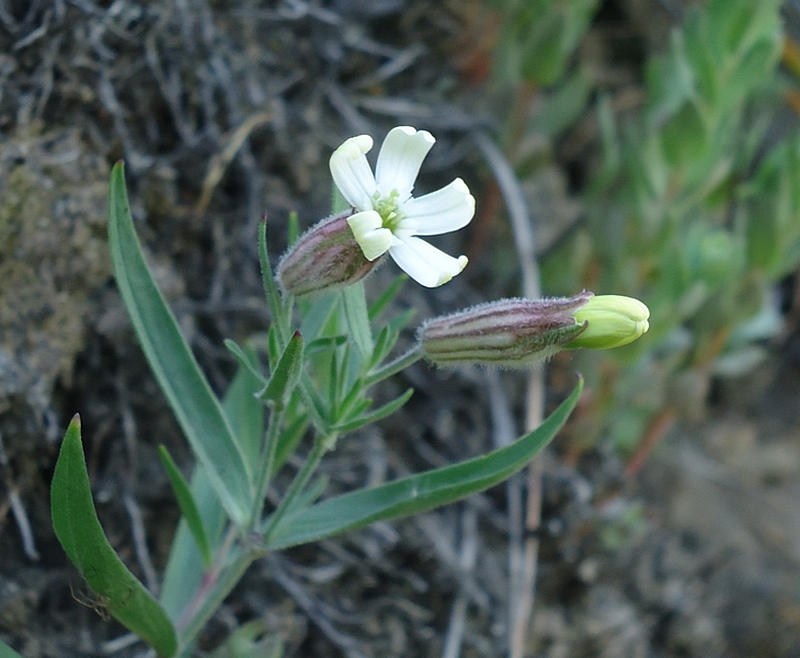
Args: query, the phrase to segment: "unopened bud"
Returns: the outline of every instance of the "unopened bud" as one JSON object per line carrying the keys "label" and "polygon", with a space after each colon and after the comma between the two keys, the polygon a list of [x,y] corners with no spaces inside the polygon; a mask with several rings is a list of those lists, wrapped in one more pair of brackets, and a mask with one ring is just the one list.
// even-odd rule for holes
{"label": "unopened bud", "polygon": [[352,209],[321,221],[302,234],[296,242],[282,258],[278,265],[277,274],[280,285],[289,293],[299,296],[319,291],[340,288],[354,283],[365,277],[382,259],[371,261],[367,260],[360,245],[356,241],[347,220],[353,213]]}
{"label": "unopened bud", "polygon": [[648,331],[650,311],[645,304],[634,298],[615,295],[602,295],[590,298],[574,315],[576,321],[586,325],[586,330],[564,347],[571,348],[609,349],[626,345],[636,340]]}
{"label": "unopened bud", "polygon": [[550,357],[581,335],[586,329],[585,325],[577,323],[574,314],[594,296],[591,292],[584,292],[573,297],[535,300],[507,299],[482,304],[457,313],[432,319],[419,329],[418,338],[425,357],[437,364],[446,365],[465,363],[518,367]]}

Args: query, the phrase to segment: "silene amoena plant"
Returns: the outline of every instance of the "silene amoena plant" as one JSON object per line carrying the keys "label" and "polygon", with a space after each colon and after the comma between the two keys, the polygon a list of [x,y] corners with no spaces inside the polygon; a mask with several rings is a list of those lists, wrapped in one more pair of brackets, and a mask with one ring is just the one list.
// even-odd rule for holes
{"label": "silene amoena plant", "polygon": [[[261,226],[259,248],[266,300],[271,316],[266,353],[225,341],[241,367],[221,400],[211,390],[146,264],[131,218],[121,162],[112,171],[109,198],[109,241],[118,287],[146,357],[185,434],[197,461],[188,481],[162,445],[160,455],[182,513],[158,601],[126,567],[106,539],[95,512],[83,451],[79,416],[75,415],[66,432],[52,481],[52,519],[57,538],[104,608],[163,657],[190,656],[202,629],[251,564],[271,551],[314,541],[373,523],[429,510],[498,484],[527,464],[554,436],[577,403],[582,384],[535,430],[510,445],[480,457],[370,488],[324,498],[326,480],[314,475],[321,460],[341,438],[398,410],[413,391],[375,408],[369,389],[423,358],[439,366],[453,366],[464,363],[517,367],[543,360],[563,349],[616,347],[633,341],[648,330],[649,309],[636,299],[581,292],[567,299],[501,299],[427,321],[418,329],[412,349],[392,357],[399,335],[411,317],[410,311],[387,321],[378,320],[403,283],[400,278],[368,305],[362,281],[387,255],[415,281],[426,287],[441,286],[465,269],[467,258],[447,255],[422,238],[458,230],[470,222],[476,203],[462,179],[424,196],[412,196],[415,178],[435,139],[427,132],[399,126],[387,134],[373,172],[366,158],[373,141],[366,134],[348,139],[329,159],[332,178],[343,200],[337,212],[298,237],[273,272],[267,250],[265,223]],[[276,506],[266,501],[275,476],[298,451],[303,461]]]}

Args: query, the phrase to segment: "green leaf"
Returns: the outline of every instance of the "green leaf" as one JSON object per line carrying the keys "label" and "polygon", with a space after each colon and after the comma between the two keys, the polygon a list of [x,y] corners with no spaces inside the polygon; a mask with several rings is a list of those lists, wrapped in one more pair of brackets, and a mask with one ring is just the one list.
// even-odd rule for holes
{"label": "green leaf", "polygon": [[247,369],[253,377],[259,380],[262,386],[267,385],[267,378],[260,372],[255,354],[246,352],[234,341],[230,339],[224,339],[224,345],[236,359],[239,365]]}
{"label": "green leaf", "polygon": [[208,568],[211,564],[211,556],[209,544],[199,511],[185,478],[178,468],[165,446],[160,445],[158,449],[159,456],[168,476],[183,516],[187,523],[201,553],[205,567]]}
{"label": "green leaf", "polygon": [[348,210],[351,206],[338,189],[335,184],[332,184],[332,201],[331,206],[332,210],[332,214],[337,214]]}
{"label": "green leaf", "polygon": [[525,466],[556,434],[563,425],[579,399],[583,385],[581,379],[572,394],[535,430],[510,445],[474,459],[409,477],[384,485],[341,495],[316,504],[296,514],[284,517],[273,530],[265,548],[274,550],[314,541],[380,521],[411,515],[453,502],[500,483]]}
{"label": "green leaf", "polygon": [[530,131],[544,134],[553,139],[569,129],[573,128],[585,110],[593,90],[593,83],[590,77],[583,69],[579,70],[564,80],[538,113],[531,120]]}
{"label": "green leaf", "polygon": [[285,328],[287,312],[284,308],[273,274],[270,261],[267,244],[267,220],[265,214],[262,219],[261,225],[259,231],[259,259],[262,272],[262,280],[266,298],[269,306],[272,321],[282,340],[286,340],[289,338],[285,334]]}
{"label": "green leaf", "polygon": [[328,352],[333,350],[337,347],[344,345],[348,341],[348,337],[344,335],[338,335],[336,336],[328,336],[321,338],[319,338],[307,344],[306,343],[305,352],[306,356],[315,355],[322,352]]}
{"label": "green leaf", "polygon": [[327,475],[322,475],[315,481],[304,491],[293,500],[287,510],[288,515],[303,509],[307,507],[322,495],[327,487],[330,479]]}
{"label": "green leaf", "polygon": [[324,328],[330,320],[336,306],[337,296],[335,293],[321,295],[310,303],[304,299],[305,308],[301,308],[302,312],[301,315],[302,319],[301,324],[300,331],[306,341],[313,341],[321,336]]}
{"label": "green leaf", "polygon": [[299,237],[300,233],[298,214],[295,210],[289,213],[287,228],[287,246],[292,247]]}
{"label": "green leaf", "polygon": [[98,597],[98,603],[127,628],[138,635],[155,649],[159,656],[165,658],[173,656],[177,650],[177,640],[175,630],[164,610],[139,581],[124,565],[106,538],[94,508],[81,440],[80,420],[77,414],[70,423],[62,444],[52,480],[51,497],[51,512],[55,534],[70,559]]}
{"label": "green leaf", "polygon": [[352,432],[366,425],[374,423],[390,415],[403,406],[410,398],[413,394],[413,389],[408,389],[402,394],[393,400],[365,415],[350,421],[343,422],[334,427],[335,431],[342,433],[347,433]]}
{"label": "green leaf", "polygon": [[554,84],[562,74],[569,52],[565,52],[566,17],[556,12],[552,12],[539,18],[529,31],[529,35],[524,44],[521,59],[521,75],[527,81],[533,84],[546,86]]}
{"label": "green leaf", "polygon": [[281,658],[283,654],[283,646],[279,636],[269,635],[266,620],[258,620],[246,623],[238,628],[216,649],[210,654],[208,658]]}
{"label": "green leaf", "polygon": [[[259,377],[248,368],[240,368],[230,384],[227,390],[222,403],[223,410],[230,424],[247,463],[256,464],[263,446],[265,418],[265,409],[263,403],[257,399],[256,394],[267,383],[263,375]],[[251,363],[257,363],[257,355],[252,345],[246,343],[242,351]]]}
{"label": "green leaf", "polygon": [[284,430],[279,438],[276,453],[273,471],[270,475],[274,476],[296,450],[302,439],[308,429],[310,422],[306,414],[300,416]]}
{"label": "green leaf", "polygon": [[589,189],[589,196],[596,196],[612,181],[619,171],[622,158],[620,142],[613,109],[609,95],[602,94],[599,99],[597,105],[597,116],[602,147],[602,162]]}
{"label": "green leaf", "polygon": [[258,393],[259,399],[278,403],[282,403],[286,395],[291,393],[296,386],[302,373],[303,363],[303,339],[299,332],[295,332],[279,360],[269,381],[262,391]]}
{"label": "green leaf", "polygon": [[671,34],[669,53],[664,57],[651,59],[648,63],[647,72],[647,85],[650,97],[649,102],[649,112],[652,124],[658,125],[679,110],[687,100],[691,99],[695,90],[695,79],[693,70],[687,54],[683,32],[676,31]]}
{"label": "green leaf", "polygon": [[387,286],[369,307],[369,319],[373,321],[386,309],[397,296],[409,277],[405,274],[401,274],[396,277],[389,286]]}
{"label": "green leaf", "polygon": [[661,137],[663,152],[668,163],[675,168],[700,159],[708,148],[708,133],[703,119],[695,103],[689,101],[663,125]]}
{"label": "green leaf", "polygon": [[372,354],[373,348],[373,340],[363,281],[360,281],[345,288],[341,293],[343,308],[350,334],[361,356],[363,361],[367,361]]}
{"label": "green leaf", "polygon": [[[161,603],[173,621],[178,622],[200,583],[205,570],[201,556],[186,520],[182,518],[171,548],[161,593]],[[246,368],[240,368],[229,386],[222,403],[224,411],[248,458],[255,464],[259,456],[264,428],[264,405],[253,396],[261,385]],[[211,547],[216,548],[221,538],[226,519],[225,513],[211,486],[205,469],[199,464],[195,467],[191,483],[191,492],[199,510]],[[251,348],[245,346],[245,354]]]}
{"label": "green leaf", "polygon": [[131,216],[125,187],[123,166],[119,162],[112,171],[109,198],[109,241],[117,284],[147,359],[179,422],[196,456],[206,469],[211,483],[230,517],[240,525],[246,522],[252,502],[253,488],[251,475],[219,402],[201,371],[195,358],[180,332],[176,321],[154,281],[140,247]]}

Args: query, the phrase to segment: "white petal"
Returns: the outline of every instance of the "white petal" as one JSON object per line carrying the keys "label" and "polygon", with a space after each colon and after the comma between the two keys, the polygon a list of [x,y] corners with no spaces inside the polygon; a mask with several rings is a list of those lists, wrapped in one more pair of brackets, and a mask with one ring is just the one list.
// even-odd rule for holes
{"label": "white petal", "polygon": [[380,216],[377,212],[371,210],[353,214],[347,220],[356,240],[368,261],[373,261],[388,251],[393,241],[393,236],[390,230],[382,227],[382,221]]}
{"label": "white petal", "polygon": [[335,184],[347,202],[359,210],[372,210],[372,196],[377,190],[374,176],[365,155],[372,148],[373,140],[369,135],[360,135],[348,139],[339,147],[335,150],[330,159],[329,166]]}
{"label": "white petal", "polygon": [[392,128],[385,138],[379,153],[376,168],[376,179],[379,190],[383,198],[387,197],[393,190],[397,190],[401,202],[409,197],[423,160],[435,142],[434,137],[427,131],[418,131],[411,127],[405,126]]}
{"label": "white petal", "polygon": [[410,199],[402,205],[402,211],[406,218],[417,223],[415,234],[424,236],[441,234],[459,230],[468,224],[474,215],[475,209],[475,201],[462,179],[458,178],[444,188],[417,198]]}
{"label": "white petal", "polygon": [[437,287],[447,282],[462,271],[467,263],[467,257],[463,255],[456,259],[452,257],[426,242],[417,238],[412,237],[403,241],[395,240],[389,250],[389,254],[398,265],[412,278],[420,284],[430,288]]}

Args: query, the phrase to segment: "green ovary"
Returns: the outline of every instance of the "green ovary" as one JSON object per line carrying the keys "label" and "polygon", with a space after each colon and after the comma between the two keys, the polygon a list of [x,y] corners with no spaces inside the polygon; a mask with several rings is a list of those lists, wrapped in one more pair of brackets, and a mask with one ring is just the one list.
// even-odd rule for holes
{"label": "green ovary", "polygon": [[394,190],[385,198],[380,198],[377,193],[374,197],[373,209],[379,214],[382,220],[382,227],[388,229],[394,233],[399,226],[404,216],[399,207],[399,191]]}

